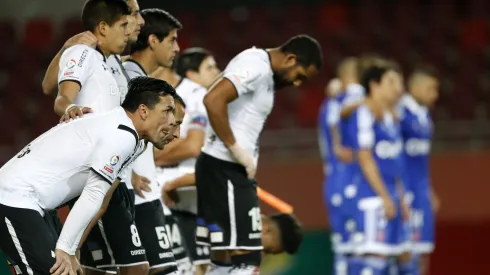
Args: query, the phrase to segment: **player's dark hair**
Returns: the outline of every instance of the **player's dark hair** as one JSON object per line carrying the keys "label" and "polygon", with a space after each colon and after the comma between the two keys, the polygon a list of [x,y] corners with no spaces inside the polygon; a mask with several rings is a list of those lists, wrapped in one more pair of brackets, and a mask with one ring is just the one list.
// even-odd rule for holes
{"label": "player's dark hair", "polygon": [[437,70],[433,67],[429,65],[423,64],[425,65],[419,65],[416,67],[415,67],[410,76],[409,79],[413,79],[416,76],[421,75],[436,78],[436,79],[439,78],[439,74]]}
{"label": "player's dark hair", "polygon": [[121,106],[126,110],[132,113],[136,111],[141,104],[147,105],[149,109],[153,109],[160,101],[160,97],[169,95],[175,98],[176,94],[175,89],[169,84],[166,81],[158,79],[142,76],[131,79],[128,84],[128,92],[124,101]]}
{"label": "player's dark hair", "polygon": [[127,1],[128,0],[87,0],[83,8],[81,16],[83,28],[87,31],[94,31],[100,22],[106,22],[110,27],[116,22],[124,15],[131,15],[131,9]]}
{"label": "player's dark hair", "polygon": [[182,97],[180,97],[176,92],[174,96],[173,96],[175,101],[181,104],[184,108],[185,110],[186,106],[186,105]]}
{"label": "player's dark hair", "polygon": [[302,229],[300,224],[296,218],[289,214],[279,213],[281,214],[276,214],[269,217],[278,225],[280,231],[281,237],[280,235],[283,250],[290,254],[296,253],[300,246],[303,238]]}
{"label": "player's dark hair", "polygon": [[154,8],[150,9],[146,9],[141,11],[141,15],[144,19],[145,23],[141,30],[137,40],[135,43],[131,44],[130,53],[141,51],[145,49],[149,46],[148,41],[149,36],[153,34],[158,38],[160,42],[164,40],[169,34],[172,30],[177,29],[182,29],[182,24],[178,20],[169,13],[161,9]]}
{"label": "player's dark hair", "polygon": [[284,53],[289,54],[295,54],[298,62],[306,67],[313,65],[319,70],[322,68],[323,63],[322,50],[320,45],[317,40],[307,35],[299,35],[291,38],[286,42],[280,46],[280,50]]}
{"label": "player's dark hair", "polygon": [[370,83],[373,82],[380,83],[383,76],[389,71],[395,71],[399,72],[397,65],[391,62],[388,62],[384,64],[375,64],[371,66],[366,69],[361,77],[361,84],[364,88],[366,92],[366,96],[371,94],[371,90]]}
{"label": "player's dark hair", "polygon": [[175,71],[178,75],[182,77],[186,77],[186,74],[189,70],[198,72],[200,66],[204,60],[206,58],[213,55],[207,50],[199,47],[195,47],[187,49],[179,54],[175,61],[173,66]]}

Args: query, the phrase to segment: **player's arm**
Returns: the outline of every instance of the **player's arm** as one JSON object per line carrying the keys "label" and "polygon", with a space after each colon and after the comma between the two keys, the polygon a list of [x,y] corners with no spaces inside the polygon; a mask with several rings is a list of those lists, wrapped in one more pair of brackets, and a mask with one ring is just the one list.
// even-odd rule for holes
{"label": "player's arm", "polygon": [[68,39],[63,46],[50,63],[42,81],[42,87],[44,95],[51,95],[56,96],[57,87],[57,81],[59,70],[59,65],[61,57],[64,51],[74,45],[79,44],[84,44],[91,47],[95,48],[97,42],[97,38],[90,31],[86,31],[78,34]]}
{"label": "player's arm", "polygon": [[342,107],[340,113],[340,118],[343,119],[347,119],[362,103],[363,102],[358,102]]}
{"label": "player's arm", "polygon": [[333,151],[337,158],[344,162],[353,162],[352,150],[345,148],[342,144],[340,132],[339,128],[341,105],[336,101],[330,102],[328,107],[329,111],[326,117],[326,122],[329,128],[331,135],[332,139]]}
{"label": "player's arm", "polygon": [[195,186],[195,174],[193,173],[189,173],[184,175],[165,183],[162,189],[162,199],[165,204],[165,205],[170,206],[169,207],[174,205],[178,200],[178,196],[175,192],[176,189],[184,187]]}
{"label": "player's arm", "polygon": [[155,161],[156,166],[163,166],[175,164],[187,159],[194,158],[198,156],[204,143],[204,132],[201,130],[194,129],[188,131],[186,138],[180,138],[171,142],[171,143],[162,150],[155,149],[154,155]]}

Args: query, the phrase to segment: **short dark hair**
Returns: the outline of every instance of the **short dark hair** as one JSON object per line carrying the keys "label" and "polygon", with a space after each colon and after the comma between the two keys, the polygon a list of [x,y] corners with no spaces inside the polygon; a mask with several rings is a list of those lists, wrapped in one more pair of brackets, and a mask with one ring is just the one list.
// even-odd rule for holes
{"label": "short dark hair", "polygon": [[176,93],[175,93],[174,97],[173,95],[175,102],[176,102],[180,103],[184,108],[185,110],[186,106],[186,105],[182,97]]}
{"label": "short dark hair", "polygon": [[142,27],[139,35],[137,41],[132,44],[130,50],[131,54],[135,52],[141,51],[145,49],[149,46],[148,41],[149,36],[153,34],[158,38],[160,42],[164,40],[169,34],[172,30],[177,29],[181,29],[182,25],[179,21],[168,12],[161,9],[154,8],[150,9],[146,9],[141,11],[141,15],[145,22],[144,26]]}
{"label": "short dark hair", "polygon": [[203,48],[197,47],[186,49],[186,50],[179,54],[174,63],[174,69],[177,74],[182,77],[186,77],[186,74],[189,70],[197,72],[204,59],[213,55],[209,51]]}
{"label": "short dark hair", "polygon": [[120,19],[121,16],[131,14],[131,9],[127,1],[128,0],[87,0],[83,8],[82,14],[81,16],[83,28],[87,31],[94,31],[100,22],[104,21],[110,26],[111,26]]}
{"label": "short dark hair", "polygon": [[367,95],[371,94],[370,85],[371,82],[373,81],[378,83],[381,82],[383,75],[389,71],[394,71],[399,72],[399,68],[396,63],[391,62],[387,62],[384,64],[374,64],[370,67],[366,68],[361,77],[361,84],[364,88],[366,92],[366,96]]}
{"label": "short dark hair", "polygon": [[422,75],[432,77],[437,79],[438,77],[439,79],[439,74],[437,70],[437,69],[430,65],[424,64],[420,65],[417,65],[413,70],[409,78],[410,79],[417,75]]}
{"label": "short dark hair", "polygon": [[285,53],[290,54],[295,54],[299,63],[307,67],[314,65],[319,71],[322,67],[323,63],[322,50],[320,45],[317,40],[307,35],[299,35],[291,38],[286,42],[280,46],[280,50]]}
{"label": "short dark hair", "polygon": [[174,88],[169,84],[166,81],[149,77],[142,76],[131,79],[128,84],[128,92],[124,101],[121,106],[126,110],[132,113],[136,111],[141,104],[148,106],[148,108],[153,109],[156,104],[160,102],[160,97],[169,95],[175,98],[176,93]]}
{"label": "short dark hair", "polygon": [[280,237],[283,250],[289,254],[293,254],[296,253],[300,246],[303,238],[302,229],[300,224],[297,219],[293,216],[289,214],[279,213],[281,214],[276,214],[269,217],[278,225],[280,232],[281,236]]}

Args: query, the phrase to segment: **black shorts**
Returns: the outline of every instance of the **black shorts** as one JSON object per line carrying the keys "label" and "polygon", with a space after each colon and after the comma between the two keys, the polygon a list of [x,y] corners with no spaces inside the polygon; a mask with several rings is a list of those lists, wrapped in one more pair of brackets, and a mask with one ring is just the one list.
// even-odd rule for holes
{"label": "black shorts", "polygon": [[198,207],[198,215],[196,235],[198,243],[204,245],[210,243],[212,250],[262,250],[261,237],[261,217],[259,203],[256,188],[256,182],[248,179],[244,167],[238,164],[221,160],[201,152],[197,160],[195,170]]}
{"label": "black shorts", "polygon": [[165,219],[162,205],[159,199],[154,201],[136,205],[136,223],[141,239],[143,245],[146,251],[146,255],[150,265],[150,269],[172,266],[176,266],[176,259],[174,258],[174,254],[172,250],[172,234],[171,227],[167,224]]}
{"label": "black shorts", "polygon": [[35,210],[11,207],[0,204],[0,248],[6,255],[9,261],[15,268],[18,273],[23,274],[46,275],[50,274],[49,270],[55,263],[55,249],[57,240],[57,236],[53,235],[53,230],[47,224],[41,215]]}
{"label": "black shorts", "polygon": [[134,191],[127,189],[124,183],[120,183],[113,196],[104,215],[98,222],[91,231],[88,236],[86,242],[82,245],[80,261],[82,266],[89,269],[112,273],[116,270],[116,267],[133,266],[143,264],[148,264],[146,256],[146,252],[142,244],[141,238],[134,220]]}
{"label": "black shorts", "polygon": [[200,245],[196,243],[196,223],[197,215],[189,212],[183,211],[172,210],[172,215],[174,216],[182,235],[184,242],[185,247],[193,264],[196,265],[208,264],[211,262],[210,257],[210,250],[209,245]]}

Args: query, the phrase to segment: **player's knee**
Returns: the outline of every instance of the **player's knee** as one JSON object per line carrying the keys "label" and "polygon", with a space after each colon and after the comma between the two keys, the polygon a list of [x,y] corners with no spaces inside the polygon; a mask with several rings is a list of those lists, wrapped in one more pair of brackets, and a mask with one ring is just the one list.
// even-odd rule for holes
{"label": "player's knee", "polygon": [[235,253],[232,253],[231,260],[232,264],[235,265],[240,265],[244,264],[248,266],[260,266],[261,260],[261,251],[235,251]]}
{"label": "player's knee", "polygon": [[123,275],[147,275],[150,270],[148,265],[146,264],[142,264],[140,265],[124,267],[121,267],[120,270],[120,274]]}
{"label": "player's knee", "polygon": [[407,263],[412,261],[412,253],[408,251],[403,252],[401,255],[399,255],[397,259],[399,263]]}
{"label": "player's knee", "polygon": [[149,275],[166,275],[173,274],[178,271],[178,270],[177,266],[170,266],[166,267],[153,269],[150,270]]}

